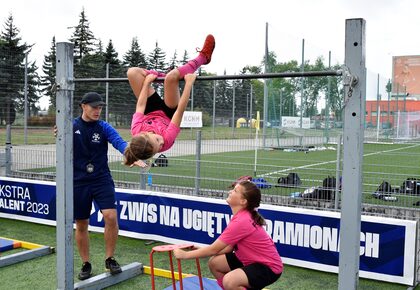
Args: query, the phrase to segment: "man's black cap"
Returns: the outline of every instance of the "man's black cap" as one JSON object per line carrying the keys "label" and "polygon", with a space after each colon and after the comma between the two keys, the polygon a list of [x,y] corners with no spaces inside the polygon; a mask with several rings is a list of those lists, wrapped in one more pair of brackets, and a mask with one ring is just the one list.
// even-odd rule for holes
{"label": "man's black cap", "polygon": [[102,98],[98,93],[94,92],[88,92],[83,96],[81,101],[80,104],[88,104],[93,107],[102,106],[106,106],[106,104],[102,99]]}

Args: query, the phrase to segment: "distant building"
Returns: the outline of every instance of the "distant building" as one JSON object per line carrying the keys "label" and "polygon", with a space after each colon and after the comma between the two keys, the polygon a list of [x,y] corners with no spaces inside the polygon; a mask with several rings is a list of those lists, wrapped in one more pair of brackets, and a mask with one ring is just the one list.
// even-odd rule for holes
{"label": "distant building", "polygon": [[390,100],[389,102],[384,100],[379,101],[366,101],[366,124],[377,127],[378,115],[380,115],[379,120],[380,124],[389,123],[391,127],[395,127],[397,123],[397,118],[404,113],[409,112],[417,112],[420,116],[420,100],[414,100],[409,96],[407,97],[398,97],[400,98]]}
{"label": "distant building", "polygon": [[395,128],[403,125],[411,128],[420,129],[420,55],[409,55],[407,56],[393,56],[392,65],[392,87],[388,87],[389,93],[389,101],[385,100],[375,101],[377,100],[366,101],[366,114],[365,118],[367,127],[372,126],[377,127],[378,119],[383,128]]}
{"label": "distant building", "polygon": [[392,95],[401,95],[408,94],[415,99],[420,100],[420,55],[411,55],[409,56],[393,56],[392,79]]}

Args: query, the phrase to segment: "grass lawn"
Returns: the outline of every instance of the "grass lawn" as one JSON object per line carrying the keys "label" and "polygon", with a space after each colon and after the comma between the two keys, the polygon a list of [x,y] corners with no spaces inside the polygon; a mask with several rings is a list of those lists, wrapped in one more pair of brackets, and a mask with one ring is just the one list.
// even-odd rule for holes
{"label": "grass lawn", "polygon": [[[5,267],[0,269],[0,289],[16,290],[21,289],[56,289],[56,254],[46,256]],[[272,290],[289,289],[338,289],[338,275],[285,265],[285,269],[281,278],[274,284],[267,288]],[[55,231],[55,227],[0,218],[0,236],[56,247]],[[119,237],[117,245],[116,257],[123,266],[133,262],[139,262],[149,266],[149,254],[152,247],[160,244],[146,245],[146,241],[123,237]],[[91,233],[91,259],[95,274],[103,272],[104,254],[103,235],[98,233]],[[107,289],[151,289],[150,275],[144,274],[116,285]],[[407,286],[364,279],[359,279],[359,289],[374,290],[374,289],[387,290],[407,289]],[[156,267],[169,269],[166,255],[156,254],[155,259]],[[155,286],[160,290],[172,284],[170,280],[157,277]],[[195,267],[192,261],[183,261],[183,273],[195,273]],[[77,275],[81,264],[76,248],[74,254],[74,264],[75,282],[77,282]],[[201,264],[204,277],[212,278],[206,266],[206,259],[202,259]],[[2,256],[10,253],[5,251]]]}

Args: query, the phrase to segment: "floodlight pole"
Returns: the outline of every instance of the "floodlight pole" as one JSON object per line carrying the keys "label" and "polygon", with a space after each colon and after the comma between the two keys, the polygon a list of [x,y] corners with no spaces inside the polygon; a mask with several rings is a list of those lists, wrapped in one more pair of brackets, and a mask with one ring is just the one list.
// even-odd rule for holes
{"label": "floodlight pole", "polygon": [[[348,69],[351,75],[344,76],[345,94],[343,145],[343,163],[342,194],[340,230],[339,277],[338,285],[340,290],[348,290],[357,289],[359,276],[360,244],[361,220],[362,178],[364,128],[366,84],[365,49],[365,28],[366,24],[364,19],[346,19],[345,47],[345,65]],[[352,78],[357,75],[357,79]]]}
{"label": "floodlight pole", "polygon": [[73,266],[74,268],[73,249],[73,131],[73,122],[72,118],[73,114],[73,93],[74,89],[73,78],[73,43],[61,42],[57,44],[56,71],[56,86],[57,90],[56,99],[56,124],[57,128],[56,149],[57,162],[56,171],[56,218],[57,226],[56,230],[57,248],[57,289],[63,289],[67,290],[74,289]]}

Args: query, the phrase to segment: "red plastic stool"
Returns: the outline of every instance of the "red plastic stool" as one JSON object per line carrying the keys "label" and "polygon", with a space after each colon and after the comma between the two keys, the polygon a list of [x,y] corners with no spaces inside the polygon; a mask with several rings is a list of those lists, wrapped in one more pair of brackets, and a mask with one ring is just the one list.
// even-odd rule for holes
{"label": "red plastic stool", "polygon": [[[195,247],[193,244],[181,244],[179,245],[165,245],[153,247],[150,253],[150,260],[151,276],[152,290],[155,290],[154,270],[153,255],[156,252],[168,252],[169,257],[172,280],[173,289],[176,290],[176,286],[174,270],[172,255],[172,251],[175,249],[187,249]],[[199,259],[200,258],[196,258],[197,272],[199,278],[200,284],[200,290],[204,290]],[[183,290],[182,277],[181,261],[177,258],[179,280],[180,284],[180,290]]]}

